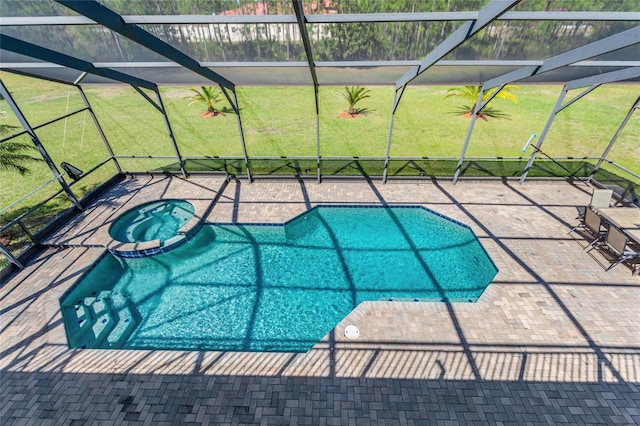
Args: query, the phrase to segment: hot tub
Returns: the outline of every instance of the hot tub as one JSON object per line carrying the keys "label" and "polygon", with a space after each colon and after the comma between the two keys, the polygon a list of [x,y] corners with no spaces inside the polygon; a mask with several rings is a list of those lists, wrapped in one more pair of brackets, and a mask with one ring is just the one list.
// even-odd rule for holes
{"label": "hot tub", "polygon": [[156,242],[159,246],[164,247],[185,237],[178,232],[194,217],[195,207],[189,202],[184,200],[168,199],[146,203],[129,210],[116,219],[109,229],[110,236],[115,240],[121,243],[135,243]]}

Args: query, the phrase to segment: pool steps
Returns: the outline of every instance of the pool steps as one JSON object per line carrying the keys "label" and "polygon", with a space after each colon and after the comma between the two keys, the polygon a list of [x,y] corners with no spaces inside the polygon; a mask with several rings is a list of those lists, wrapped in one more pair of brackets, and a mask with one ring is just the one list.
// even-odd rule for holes
{"label": "pool steps", "polygon": [[70,345],[73,348],[119,348],[133,332],[138,322],[136,312],[131,302],[124,294],[104,291],[98,295],[85,297],[71,306],[62,307]]}

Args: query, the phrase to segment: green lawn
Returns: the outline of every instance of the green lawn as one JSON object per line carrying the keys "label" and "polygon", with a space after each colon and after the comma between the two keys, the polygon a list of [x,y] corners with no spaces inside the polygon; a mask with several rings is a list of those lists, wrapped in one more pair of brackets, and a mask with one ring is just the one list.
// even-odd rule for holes
{"label": "green lawn", "polygon": [[[316,121],[313,87],[239,87],[237,91],[241,112],[242,126],[249,156],[316,156]],[[391,147],[391,156],[442,157],[457,158],[469,126],[469,118],[450,113],[459,102],[453,99],[442,100],[448,87],[408,86],[396,112]],[[608,85],[599,88],[557,115],[542,149],[547,154],[556,157],[598,157],[614,134],[637,95],[636,85]],[[132,88],[125,86],[86,86],[85,91],[116,155],[174,157],[174,151],[162,115]],[[321,156],[385,156],[394,91],[392,87],[371,87],[370,97],[361,104],[370,112],[353,120],[339,117],[347,107],[338,87],[321,87],[319,92]],[[518,157],[525,142],[533,132],[540,135],[561,90],[561,86],[532,85],[519,87],[519,104],[497,99],[494,106],[511,115],[511,120],[477,120],[467,154],[471,157]],[[204,108],[198,105],[187,106],[188,87],[162,87],[161,94],[182,156],[242,156],[242,150],[237,116],[224,104],[228,112],[221,116],[204,118],[200,114]],[[66,160],[86,171],[108,157],[107,150],[88,112],[84,111],[36,131],[56,164]],[[83,107],[82,99],[75,88],[1,72],[0,76],[15,98],[31,124],[36,125]],[[45,165],[36,163],[26,177],[2,171],[0,190],[1,207],[52,179],[52,174]],[[608,157],[636,173],[640,172],[640,118],[637,113],[630,121]],[[174,159],[135,158],[120,161],[124,170],[154,170],[172,163]],[[116,172],[114,165],[110,163],[73,188],[81,195]],[[4,123],[17,124],[5,101],[0,101],[0,110],[8,111]],[[44,198],[58,188],[52,185],[24,204]],[[20,140],[29,144],[29,139],[23,135]]]}
{"label": "green lawn", "polygon": [[[238,87],[237,92],[246,147],[249,157],[276,157],[268,160],[254,159],[250,161],[254,174],[316,174],[316,119],[313,87]],[[406,89],[395,115],[390,153],[392,157],[420,157],[410,161],[396,159],[389,162],[389,176],[446,176],[452,174],[469,126],[469,118],[451,114],[459,101],[444,98],[448,87],[411,86]],[[394,93],[393,87],[369,87],[371,96],[358,106],[367,108],[368,114],[352,119],[340,117],[347,107],[338,87],[320,87],[319,92],[320,151],[323,158],[322,173],[327,176],[363,174],[380,175],[383,169]],[[115,155],[137,157],[118,160],[124,171],[176,170],[176,156],[162,114],[131,87],[119,85],[87,86],[85,92]],[[478,158],[525,158],[506,161],[469,160],[463,165],[462,175],[483,176],[519,176],[531,151],[522,154],[522,146],[533,133],[541,134],[561,90],[561,86],[520,86],[518,105],[497,98],[492,105],[509,114],[510,120],[477,120],[466,156]],[[542,148],[551,157],[599,157],[637,96],[637,85],[607,85],[599,88],[558,114]],[[227,112],[221,116],[206,118],[200,116],[205,107],[188,104],[189,87],[161,87],[161,93],[180,152],[183,157],[241,157],[243,153],[238,118],[227,104],[218,105]],[[56,165],[66,161],[86,171],[109,158],[109,153],[87,110],[35,130]],[[0,77],[33,127],[63,115],[85,107],[80,94],[72,87],[0,72]],[[0,210],[25,194],[35,193],[0,216],[1,226],[54,194],[59,188],[51,171],[43,162],[30,164],[31,172],[24,176],[0,170]],[[640,174],[640,118],[636,112],[607,158]],[[592,163],[581,161],[537,162],[530,175],[562,176],[571,173],[586,177],[592,167]],[[62,195],[45,204],[22,222],[34,234],[71,203]],[[112,161],[76,183],[68,181],[77,196],[81,197],[118,171]],[[244,160],[188,159],[187,170],[227,170],[232,173],[244,174]],[[15,225],[0,233],[0,239],[15,255],[31,244],[20,227]],[[637,179],[625,176],[621,179],[619,171],[606,163],[597,178],[612,185],[627,187],[624,178],[640,183]],[[5,124],[20,125],[3,99],[0,110],[8,113],[0,119]],[[31,145],[30,139],[24,135],[13,140]],[[285,157],[312,157],[305,161]],[[0,256],[0,269],[8,261]],[[438,156],[451,159],[434,161]],[[581,92],[569,94],[568,100]],[[379,157],[374,160],[361,157]]]}

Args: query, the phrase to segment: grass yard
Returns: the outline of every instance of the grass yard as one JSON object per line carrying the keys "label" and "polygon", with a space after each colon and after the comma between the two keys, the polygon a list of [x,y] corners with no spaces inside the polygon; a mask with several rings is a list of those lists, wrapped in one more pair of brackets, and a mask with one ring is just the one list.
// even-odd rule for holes
{"label": "grass yard", "polygon": [[[316,156],[316,121],[313,87],[287,87],[241,87],[237,90],[248,156]],[[129,171],[157,169],[175,161],[175,153],[162,114],[131,87],[119,85],[88,86],[84,90],[116,155],[142,157],[121,160],[122,168]],[[458,157],[469,126],[470,119],[450,113],[461,100],[443,99],[448,87],[408,86],[395,115],[390,155],[397,157]],[[556,157],[599,157],[637,96],[637,85],[607,85],[599,88],[557,115],[542,148],[546,154]],[[394,91],[392,87],[369,87],[371,95],[358,106],[368,108],[368,114],[352,119],[340,118],[347,106],[339,87],[320,87],[319,94],[320,149],[322,157],[341,156],[385,156]],[[561,86],[521,86],[517,92],[519,104],[497,99],[491,104],[512,116],[510,120],[477,120],[467,153],[468,157],[516,157],[524,155],[520,149],[533,132],[540,135],[561,90]],[[188,105],[189,87],[161,87],[161,93],[181,155],[185,157],[242,156],[238,118],[226,103],[219,106],[227,111],[223,116],[204,118],[200,114],[205,108],[200,105]],[[66,161],[86,171],[110,157],[89,113],[83,111],[56,123],[40,128],[36,132],[56,164]],[[76,88],[1,72],[1,77],[32,126],[85,107]],[[3,171],[0,177],[0,206],[5,206],[51,179],[53,175],[43,163],[34,163],[30,174],[23,176]],[[640,117],[637,113],[630,121],[608,157],[636,173],[640,172]],[[116,167],[111,162],[73,187],[80,196],[115,173]],[[57,189],[55,183],[25,202],[25,206],[48,196]],[[0,101],[0,110],[8,111],[2,122],[19,125],[4,101]],[[28,136],[20,136],[19,141],[30,143]],[[149,156],[167,156],[169,159],[150,159]],[[568,99],[580,93],[569,93]]]}

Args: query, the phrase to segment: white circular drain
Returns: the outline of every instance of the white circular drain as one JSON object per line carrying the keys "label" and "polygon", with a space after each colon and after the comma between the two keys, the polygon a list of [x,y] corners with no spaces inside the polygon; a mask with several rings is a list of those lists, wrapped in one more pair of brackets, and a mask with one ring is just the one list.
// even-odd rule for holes
{"label": "white circular drain", "polygon": [[345,329],[345,337],[352,339],[358,338],[360,336],[360,332],[357,326],[353,325],[347,325]]}

